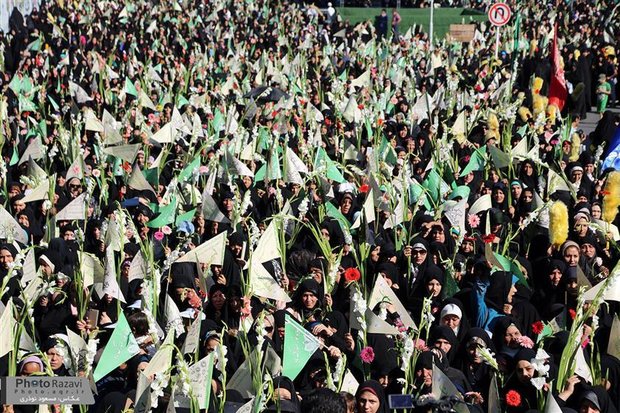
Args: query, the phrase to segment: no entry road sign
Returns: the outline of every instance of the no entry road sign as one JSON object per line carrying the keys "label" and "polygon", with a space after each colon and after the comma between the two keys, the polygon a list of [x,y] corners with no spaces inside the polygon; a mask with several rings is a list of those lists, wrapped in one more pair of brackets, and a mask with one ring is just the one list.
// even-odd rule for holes
{"label": "no entry road sign", "polygon": [[499,27],[505,25],[510,19],[511,15],[511,11],[509,6],[506,3],[500,2],[499,3],[495,3],[489,8],[488,15],[489,21],[495,26]]}

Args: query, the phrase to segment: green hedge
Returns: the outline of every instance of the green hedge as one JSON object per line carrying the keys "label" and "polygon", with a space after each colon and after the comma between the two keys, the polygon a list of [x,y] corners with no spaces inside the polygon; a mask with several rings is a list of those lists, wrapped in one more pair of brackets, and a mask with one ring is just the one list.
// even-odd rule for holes
{"label": "green hedge", "polygon": [[[486,21],[488,17],[484,13],[472,10],[461,8],[436,8],[434,11],[434,34],[436,38],[443,38],[448,31],[450,24],[454,24],[469,23],[473,21]],[[430,8],[416,9],[407,9],[403,8],[399,10],[402,20],[400,30],[401,33],[405,33],[413,24],[420,25],[427,31],[430,20]],[[374,18],[380,14],[382,8],[359,8],[346,7],[336,9],[343,19],[347,19],[353,24],[368,20],[374,21]],[[389,18],[391,24],[391,9],[387,9]]]}

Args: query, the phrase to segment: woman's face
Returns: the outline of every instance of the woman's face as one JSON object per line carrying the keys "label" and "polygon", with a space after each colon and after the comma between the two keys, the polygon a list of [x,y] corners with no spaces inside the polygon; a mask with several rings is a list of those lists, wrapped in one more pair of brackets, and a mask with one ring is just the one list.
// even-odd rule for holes
{"label": "woman's face", "polygon": [[419,370],[415,372],[418,378],[423,380],[424,387],[425,386],[431,386],[432,384],[432,369],[428,369],[423,367]]}
{"label": "woman's face", "polygon": [[216,291],[216,292],[212,294],[211,299],[214,307],[218,310],[220,310],[224,305],[226,298],[223,292],[219,291]]}
{"label": "woman's face", "polygon": [[358,396],[357,400],[358,408],[358,412],[363,413],[375,413],[379,410],[380,404],[379,398],[373,393],[369,391],[364,391]]}
{"label": "woman's face", "polygon": [[444,351],[446,354],[451,350],[452,346],[452,344],[447,340],[443,338],[441,338],[435,341],[435,347],[440,349]]}
{"label": "woman's face", "polygon": [[573,246],[566,248],[566,249],[564,253],[564,259],[568,266],[572,267],[576,267],[578,264],[580,252],[579,248]]}
{"label": "woman's face", "polygon": [[438,297],[441,292],[442,287],[441,283],[437,280],[435,279],[431,279],[427,284],[427,291],[430,296],[434,298],[434,297]]}
{"label": "woman's face", "polygon": [[64,359],[63,358],[61,354],[55,349],[57,348],[52,348],[46,351],[46,353],[50,363],[52,370],[56,370],[60,368],[63,364]]}
{"label": "woman's face", "polygon": [[514,348],[518,348],[519,345],[518,340],[522,335],[519,330],[515,325],[510,325],[506,330],[506,331],[504,335],[504,343],[507,347]]}
{"label": "woman's face", "polygon": [[557,287],[559,284],[562,277],[562,274],[559,269],[553,269],[553,270],[549,275],[551,283],[554,287]]}
{"label": "woman's face", "polygon": [[527,360],[520,360],[517,364],[516,369],[517,377],[520,382],[525,384],[529,382],[534,376],[535,370],[534,366]]}
{"label": "woman's face", "polygon": [[592,217],[595,219],[600,219],[602,214],[602,211],[601,206],[597,205],[593,205],[592,208]]}
{"label": "woman's face", "polygon": [[585,218],[581,218],[575,223],[574,227],[575,231],[578,235],[578,236],[583,237],[587,235],[588,229],[588,222]]}
{"label": "woman's face", "polygon": [[474,345],[469,345],[467,348],[467,352],[471,360],[474,364],[480,364],[482,363],[482,359],[478,350],[478,345],[476,344],[472,344]]}
{"label": "woman's face", "polygon": [[496,203],[500,204],[504,202],[505,198],[505,195],[503,191],[501,190],[496,190],[492,192],[492,196]]}
{"label": "woman's face", "polygon": [[453,330],[454,330],[460,326],[460,319],[457,315],[453,314],[448,314],[441,319],[441,324],[447,326]]}
{"label": "woman's face", "polygon": [[350,212],[352,204],[351,199],[345,197],[341,203],[341,210],[343,214],[347,214]]}
{"label": "woman's face", "polygon": [[584,400],[581,405],[580,408],[579,413],[600,413],[600,411],[593,403],[588,400]]}
{"label": "woman's face", "polygon": [[472,253],[474,250],[474,246],[473,242],[469,240],[464,240],[461,246],[462,251],[467,254]]}
{"label": "woman's face", "polygon": [[314,293],[310,292],[305,292],[302,297],[302,302],[305,308],[308,309],[313,309],[315,308],[318,301],[318,299]]}

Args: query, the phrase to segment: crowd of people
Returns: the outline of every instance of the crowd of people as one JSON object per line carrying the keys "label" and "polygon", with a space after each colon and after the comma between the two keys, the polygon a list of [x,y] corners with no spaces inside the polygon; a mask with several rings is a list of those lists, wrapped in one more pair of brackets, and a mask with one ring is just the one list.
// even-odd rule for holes
{"label": "crowd of people", "polygon": [[[0,33],[0,119],[2,203],[0,210],[0,376],[86,376],[97,391],[90,412],[175,411],[388,412],[388,395],[413,394],[414,411],[442,410],[524,413],[528,411],[616,413],[620,407],[619,283],[620,115],[609,110],[618,101],[618,8],[612,0],[558,2],[512,1],[513,19],[502,29],[478,22],[472,41],[434,40],[419,28],[395,26],[375,28],[372,19],[355,25],[343,20],[331,5],[327,13],[295,2],[260,0],[138,0],[129,2],[48,0],[28,16],[12,13],[9,33]],[[4,405],[4,412],[37,412],[38,405]],[[579,123],[587,117],[598,121],[594,131],[585,134]],[[54,404],[53,412],[79,408]]]}

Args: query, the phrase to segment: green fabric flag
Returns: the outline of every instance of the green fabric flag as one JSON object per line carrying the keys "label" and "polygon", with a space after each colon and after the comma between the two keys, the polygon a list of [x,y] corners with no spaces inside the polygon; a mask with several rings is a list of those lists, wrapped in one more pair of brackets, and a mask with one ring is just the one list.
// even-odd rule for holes
{"label": "green fabric flag", "polygon": [[177,99],[177,108],[180,108],[190,103],[186,97],[182,95],[178,95],[180,96]]}
{"label": "green fabric flag", "polygon": [[53,98],[49,95],[47,96],[50,103],[54,109],[55,111],[59,111],[59,106]]}
{"label": "green fabric flag", "polygon": [[511,162],[510,155],[502,151],[498,148],[494,146],[490,146],[489,149],[493,163],[496,167],[501,169],[507,167]]}
{"label": "green fabric flag", "polygon": [[9,166],[13,166],[17,164],[19,161],[19,155],[17,147],[17,146],[18,145],[14,146],[13,153],[10,162]]}
{"label": "green fabric flag", "polygon": [[341,212],[334,204],[330,202],[326,202],[326,212],[328,216],[332,218],[337,220],[342,230],[349,229],[351,225],[344,215]]}
{"label": "green fabric flag", "polygon": [[108,342],[105,347],[93,374],[93,380],[97,382],[120,365],[139,353],[140,348],[123,313],[124,312],[120,312],[116,325]]}
{"label": "green fabric flag", "polygon": [[220,110],[216,108],[213,119],[211,123],[212,127],[213,127],[213,131],[217,133],[223,130],[225,126],[225,120],[224,116]]}
{"label": "green fabric flag", "polygon": [[125,83],[124,90],[126,94],[134,95],[132,96],[137,97],[138,97],[138,93],[133,82],[131,82],[129,78],[127,78],[125,79]]}
{"label": "green fabric flag", "polygon": [[440,186],[441,184],[441,178],[437,172],[433,169],[429,171],[428,175],[424,181],[423,180],[422,186],[427,190],[429,195],[432,199],[435,204],[438,202],[441,196]]}
{"label": "green fabric flag", "polygon": [[152,220],[145,225],[150,228],[160,228],[164,226],[168,225],[174,222],[174,218],[176,211],[177,205],[177,201],[174,197],[171,202],[167,205],[159,208],[159,216]]}
{"label": "green fabric flag", "polygon": [[424,194],[424,190],[422,186],[420,184],[414,183],[409,186],[409,201],[410,205],[418,201],[419,197],[423,194]]}
{"label": "green fabric flag", "polygon": [[41,50],[41,39],[39,38],[34,41],[30,43],[27,47],[28,50],[36,51],[37,52]]}
{"label": "green fabric flag", "polygon": [[182,222],[187,221],[191,222],[197,210],[198,209],[194,209],[192,210],[177,216],[175,223],[176,226],[179,226]]}
{"label": "green fabric flag", "polygon": [[12,89],[15,94],[20,94],[22,90],[22,81],[19,77],[18,75],[15,75],[9,84],[9,88]]}
{"label": "green fabric flag", "polygon": [[194,169],[199,168],[201,159],[200,156],[196,156],[194,160],[190,163],[186,165],[180,173],[178,177],[178,181],[181,183],[185,181],[190,178],[193,174]]}
{"label": "green fabric flag", "polygon": [[470,187],[466,185],[463,185],[456,187],[450,194],[448,199],[452,200],[458,197],[460,197],[463,199],[468,199],[468,198],[470,194]]}
{"label": "green fabric flag", "polygon": [[34,112],[39,111],[37,107],[31,100],[20,94],[18,98],[19,105],[19,109],[20,113],[23,112]]}
{"label": "green fabric flag", "polygon": [[472,154],[469,162],[463,170],[459,176],[462,177],[474,171],[479,171],[483,170],[486,164],[486,160],[484,155],[486,152],[486,146],[482,146],[482,147],[478,149]]}
{"label": "green fabric flag", "polygon": [[268,129],[265,127],[260,127],[259,130],[259,134],[257,147],[257,151],[263,151],[269,149],[269,148],[271,144],[271,136]]}
{"label": "green fabric flag", "polygon": [[325,165],[326,169],[326,178],[330,179],[339,183],[343,183],[346,181],[334,162],[330,159],[325,150],[321,147],[319,147],[316,153],[314,164],[315,169],[321,166],[322,161]]}
{"label": "green fabric flag", "polygon": [[146,169],[142,171],[142,173],[147,181],[148,182],[155,187],[157,187],[158,183],[159,172],[158,168],[152,168],[150,169]]}
{"label": "green fabric flag", "polygon": [[397,156],[393,148],[386,138],[382,136],[382,141],[379,150],[382,159],[387,163],[391,165],[395,165],[397,160]]}
{"label": "green fabric flag", "polygon": [[283,364],[282,375],[294,380],[304,367],[315,351],[320,348],[320,342],[308,331],[304,327],[298,323],[287,313],[285,316],[285,334],[283,358]]}
{"label": "green fabric flag", "polygon": [[494,251],[493,253],[497,261],[501,264],[502,268],[500,270],[506,271],[516,276],[519,280],[518,282],[528,287],[528,284],[523,275],[523,274],[514,261],[512,261],[508,258]]}

